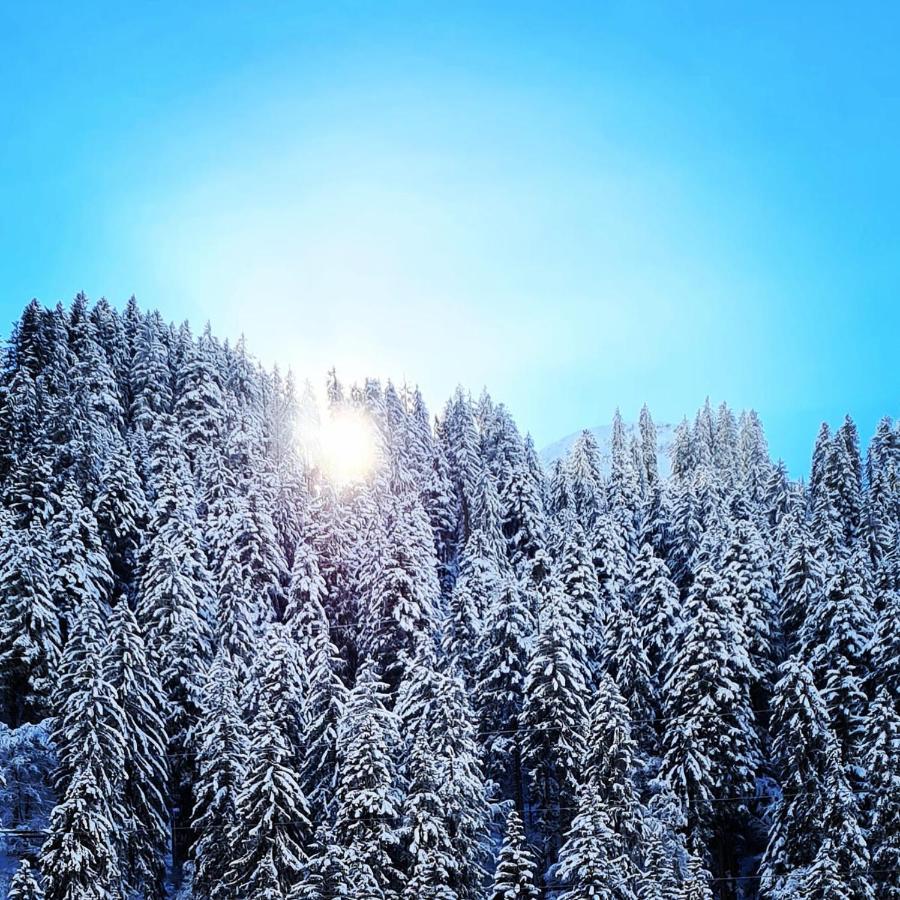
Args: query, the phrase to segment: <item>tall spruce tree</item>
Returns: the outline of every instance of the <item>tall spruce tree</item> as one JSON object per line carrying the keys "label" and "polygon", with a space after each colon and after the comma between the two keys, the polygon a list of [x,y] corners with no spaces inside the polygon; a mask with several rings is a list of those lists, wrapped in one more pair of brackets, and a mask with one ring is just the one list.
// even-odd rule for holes
{"label": "tall spruce tree", "polygon": [[869,709],[864,759],[867,776],[867,791],[862,796],[876,897],[880,900],[898,900],[900,896],[900,715],[888,692],[882,689]]}
{"label": "tall spruce tree", "polygon": [[264,689],[249,735],[249,760],[236,801],[236,821],[229,837],[233,850],[233,857],[225,880],[236,896],[258,897],[266,891],[281,897],[301,879],[306,861],[306,851],[311,843],[312,827],[307,800],[291,765],[291,751],[283,722],[276,711],[270,691]]}
{"label": "tall spruce tree", "polygon": [[402,796],[397,768],[397,757],[400,741],[396,717],[384,707],[385,684],[379,682],[372,666],[368,664],[360,673],[350,695],[338,732],[338,782],[335,794],[336,808],[335,837],[338,843],[350,850],[369,867],[381,892],[387,897],[397,897],[401,884],[399,868],[400,858],[399,832]]}
{"label": "tall spruce tree", "polygon": [[50,700],[61,657],[61,640],[59,616],[53,600],[47,568],[48,548],[44,528],[35,520],[28,529],[15,529],[7,516],[0,519],[0,594],[3,614],[0,618],[0,693],[5,699],[6,719],[16,726],[23,721],[36,721],[50,711]]}
{"label": "tall spruce tree", "polygon": [[539,896],[537,885],[537,868],[536,861],[526,842],[522,821],[517,811],[513,808],[507,816],[505,835],[499,852],[489,900],[538,900]]}
{"label": "tall spruce tree", "polygon": [[123,734],[123,766],[126,776],[123,781],[121,802],[125,818],[119,839],[122,844],[120,867],[124,879],[132,891],[139,892],[149,900],[163,897],[169,821],[166,798],[168,787],[167,738],[164,724],[165,698],[161,685],[147,658],[143,641],[133,614],[125,601],[120,599],[109,620],[109,641],[103,649],[102,662],[103,674],[114,692],[121,715]]}
{"label": "tall spruce tree", "polygon": [[248,749],[248,734],[241,717],[233,666],[226,652],[220,648],[206,677],[202,701],[202,716],[198,724],[196,743],[198,749],[192,827],[196,840],[190,852],[194,867],[193,893],[197,900],[230,900],[230,888],[227,878],[233,852],[231,844],[222,838],[236,831],[238,815],[238,795],[243,785]]}

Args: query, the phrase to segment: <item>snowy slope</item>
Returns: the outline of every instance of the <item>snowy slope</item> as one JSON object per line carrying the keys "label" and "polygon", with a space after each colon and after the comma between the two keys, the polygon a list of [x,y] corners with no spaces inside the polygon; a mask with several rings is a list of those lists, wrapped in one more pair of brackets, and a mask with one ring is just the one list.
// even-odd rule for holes
{"label": "snowy slope", "polygon": [[[674,437],[675,426],[668,424],[656,424],[658,444],[658,460],[660,475],[668,476],[671,467],[670,458],[670,450]],[[543,448],[540,452],[540,457],[543,464],[548,467],[558,459],[565,457],[581,432],[577,431]],[[600,449],[603,472],[608,475],[610,464],[610,449],[611,425],[602,425],[590,429],[596,439]],[[634,423],[625,423],[626,434],[630,440],[631,436],[638,433],[638,426]]]}

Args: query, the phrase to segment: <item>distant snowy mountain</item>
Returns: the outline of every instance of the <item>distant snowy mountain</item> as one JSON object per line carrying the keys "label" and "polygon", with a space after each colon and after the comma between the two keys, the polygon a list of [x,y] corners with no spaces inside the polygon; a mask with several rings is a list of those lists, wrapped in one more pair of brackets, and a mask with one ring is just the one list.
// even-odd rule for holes
{"label": "distant snowy mountain", "polygon": [[[668,424],[657,424],[658,462],[660,474],[667,477],[671,469],[670,451],[674,438],[675,426]],[[582,431],[576,431],[545,447],[540,452],[540,458],[545,467],[549,467],[557,460],[565,457]],[[590,429],[599,446],[603,472],[608,475],[610,467],[610,453],[611,425],[602,425]],[[639,435],[638,425],[634,423],[625,423],[625,431],[630,441],[632,435]]]}

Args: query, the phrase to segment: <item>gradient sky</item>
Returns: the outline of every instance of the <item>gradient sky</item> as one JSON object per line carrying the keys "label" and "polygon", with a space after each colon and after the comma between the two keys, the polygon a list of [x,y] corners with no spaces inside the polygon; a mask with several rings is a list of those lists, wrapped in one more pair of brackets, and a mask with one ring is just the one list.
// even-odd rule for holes
{"label": "gradient sky", "polygon": [[645,400],[659,422],[690,414],[706,397],[760,410],[775,456],[783,456],[797,475],[805,471],[818,423],[852,413],[867,438],[881,414],[900,415],[900,8],[896,4],[663,2],[583,3],[233,3],[50,3],[0,1],[0,320],[4,331],[32,295],[50,304],[81,291],[121,304],[134,292],[142,304],[232,337],[244,332],[254,353],[319,381],[333,362],[348,379],[369,373],[419,382],[436,409],[458,381],[476,392],[486,383],[542,445],[583,426],[608,422],[616,405],[631,419]]}

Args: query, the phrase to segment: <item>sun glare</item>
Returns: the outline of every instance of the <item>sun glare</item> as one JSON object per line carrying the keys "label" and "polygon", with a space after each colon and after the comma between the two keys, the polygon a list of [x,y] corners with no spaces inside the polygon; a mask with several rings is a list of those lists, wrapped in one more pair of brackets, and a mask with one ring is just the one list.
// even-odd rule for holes
{"label": "sun glare", "polygon": [[333,482],[341,486],[365,480],[374,466],[376,458],[375,436],[371,424],[360,415],[350,412],[342,412],[328,417],[323,421],[319,435],[319,444],[322,468]]}

